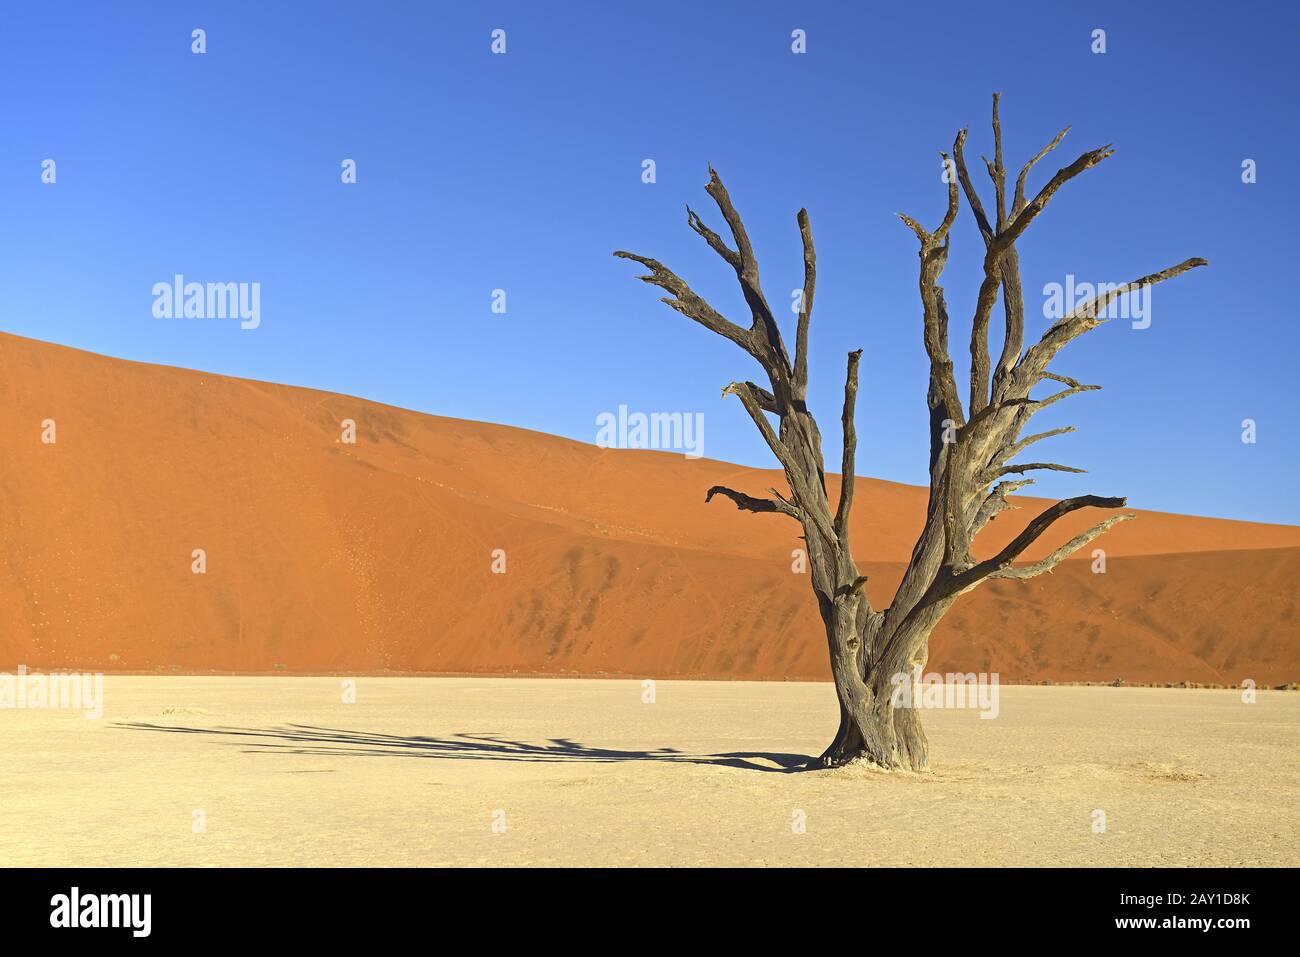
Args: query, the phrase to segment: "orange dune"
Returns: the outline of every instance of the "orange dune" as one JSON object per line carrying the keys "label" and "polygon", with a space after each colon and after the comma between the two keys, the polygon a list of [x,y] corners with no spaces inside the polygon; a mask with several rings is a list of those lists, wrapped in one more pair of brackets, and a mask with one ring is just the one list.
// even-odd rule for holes
{"label": "orange dune", "polygon": [[[687,677],[827,679],[824,642],[806,578],[790,570],[798,527],[783,517],[740,514],[727,502],[704,503],[704,489],[722,483],[760,495],[780,474],[666,453],[608,450],[525,430],[414,413],[346,396],[125,361],[0,334],[0,666],[118,671],[539,673]],[[1300,574],[1300,528],[1141,512],[1100,540],[1109,556],[1106,574],[1093,574],[1086,557],[1028,583],[994,582],[961,599],[931,640],[932,669],[999,671],[1005,681],[1125,680],[1129,682],[1278,683],[1300,679],[1295,600]],[[896,582],[923,517],[925,489],[860,479],[853,531],[873,600],[882,605]],[[1016,534],[1046,501],[1023,497],[980,537],[986,555]],[[1065,519],[1027,558],[1039,556],[1097,519],[1085,511]],[[343,419],[356,421],[357,444],[340,442]],[[206,574],[191,572],[192,551],[206,551]],[[506,574],[491,571],[495,549],[505,551]],[[56,443],[41,442],[46,419],[55,420]]]}

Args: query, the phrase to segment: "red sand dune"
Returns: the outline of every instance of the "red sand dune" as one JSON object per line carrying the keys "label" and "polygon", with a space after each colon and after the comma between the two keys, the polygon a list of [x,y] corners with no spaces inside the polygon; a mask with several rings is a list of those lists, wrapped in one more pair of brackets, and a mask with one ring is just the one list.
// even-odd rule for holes
{"label": "red sand dune", "polygon": [[[112,671],[474,672],[749,678],[828,678],[824,642],[806,579],[789,568],[798,526],[783,517],[740,514],[727,502],[704,503],[704,490],[716,482],[761,494],[778,474],[664,453],[608,450],[520,429],[424,415],[345,396],[108,358],[0,334],[0,669],[63,667]],[[1093,575],[1085,558],[1029,583],[990,583],[960,600],[932,639],[932,669],[999,671],[1005,681],[1122,679],[1134,682],[1275,683],[1300,679],[1295,597],[1300,576],[1300,528],[1141,512],[1102,539],[1110,560],[1106,575]],[[882,605],[901,572],[924,511],[924,489],[861,479],[853,530],[874,601]],[[1011,538],[1044,501],[1024,497],[980,538],[984,554]],[[1096,520],[1084,511],[1066,520],[1030,559]],[[357,444],[339,442],[341,419],[357,422]],[[194,548],[206,549],[207,574],[190,572]],[[508,573],[491,573],[492,550],[505,549]],[[57,443],[40,442],[45,419],[56,421]]]}

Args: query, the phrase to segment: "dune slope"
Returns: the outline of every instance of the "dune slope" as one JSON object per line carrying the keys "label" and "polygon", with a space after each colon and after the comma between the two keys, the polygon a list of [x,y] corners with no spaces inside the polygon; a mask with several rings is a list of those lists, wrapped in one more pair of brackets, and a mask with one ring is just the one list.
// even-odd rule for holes
{"label": "dune slope", "polygon": [[[790,568],[799,529],[780,516],[740,515],[725,502],[704,503],[703,490],[719,482],[761,494],[777,474],[664,453],[606,450],[534,432],[405,411],[346,396],[124,361],[0,334],[0,617],[0,667],[207,671],[566,673],[729,678],[827,678],[824,641],[805,577]],[[1294,595],[1300,578],[1300,528],[1141,512],[1106,537],[1107,573],[1095,575],[1085,557],[1029,583],[993,583],[962,599],[931,641],[934,669],[1000,671],[1005,681],[1125,680],[1131,682],[1279,683],[1300,678]],[[883,604],[901,572],[924,512],[924,489],[861,479],[853,528],[874,600]],[[1026,497],[981,537],[985,554],[1011,538],[1044,502]],[[1080,512],[1040,543],[1040,555],[1093,521]],[[340,441],[344,419],[357,422],[356,444]],[[205,551],[206,572],[192,572],[195,548]],[[55,443],[41,441],[46,419],[55,421]],[[506,572],[493,573],[494,550],[504,551]]]}

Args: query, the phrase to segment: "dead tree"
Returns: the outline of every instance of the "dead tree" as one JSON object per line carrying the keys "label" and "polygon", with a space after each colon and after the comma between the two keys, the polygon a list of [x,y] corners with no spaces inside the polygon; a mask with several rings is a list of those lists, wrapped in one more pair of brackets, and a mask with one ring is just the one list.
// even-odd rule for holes
{"label": "dead tree", "polygon": [[[743,511],[781,513],[801,523],[817,603],[828,641],[831,667],[840,706],[839,730],[817,766],[835,766],[860,758],[884,767],[922,769],[927,763],[927,743],[916,709],[899,706],[894,690],[928,659],[928,636],[958,596],[991,579],[1030,579],[1045,572],[1131,514],[1110,516],[1034,563],[1013,563],[1060,518],[1081,508],[1117,509],[1127,504],[1125,498],[1087,495],[1061,500],[1038,515],[1007,546],[982,561],[972,556],[972,541],[986,524],[1012,505],[1007,495],[1034,480],[1009,477],[1037,470],[1082,471],[1046,462],[1012,463],[1031,444],[1074,428],[1057,429],[1020,437],[1035,413],[1072,395],[1099,388],[1047,370],[1061,348],[1104,322],[1108,306],[1119,297],[1207,264],[1198,257],[1098,294],[1052,324],[1037,342],[1025,349],[1024,301],[1016,243],[1063,185],[1113,154],[1110,145],[1088,151],[1057,172],[1031,199],[1025,192],[1028,174],[1065,136],[1068,126],[1026,163],[1008,192],[996,93],[993,99],[993,160],[984,159],[996,198],[991,220],[970,178],[963,153],[967,130],[958,132],[951,157],[941,152],[948,175],[947,209],[932,231],[906,215],[898,215],[919,240],[919,281],[924,347],[929,358],[929,493],[926,519],[891,605],[879,611],[872,607],[852,553],[848,524],[855,488],[855,408],[861,350],[849,353],[842,411],[843,453],[839,499],[832,508],[826,485],[820,431],[807,404],[808,339],[816,282],[816,255],[807,211],[796,214],[803,247],[804,278],[792,361],[761,286],[755,250],[728,192],[711,166],[706,190],[717,205],[733,240],[731,245],[687,206],[688,225],[734,270],[751,316],[747,325],[729,321],[660,261],[620,250],[613,255],[642,263],[650,272],[641,279],[668,292],[662,302],[737,345],[761,366],[768,384],[737,380],[722,391],[737,397],[784,471],[789,494],[770,489],[770,499],[719,486],[707,490],[706,501],[721,494]],[[948,315],[941,283],[961,187],[984,242],[983,277],[971,323],[969,402],[963,406],[948,345]],[[1000,291],[1006,332],[996,364],[990,359],[989,324]],[[1031,390],[1046,379],[1061,386],[1049,395],[1031,399]]]}

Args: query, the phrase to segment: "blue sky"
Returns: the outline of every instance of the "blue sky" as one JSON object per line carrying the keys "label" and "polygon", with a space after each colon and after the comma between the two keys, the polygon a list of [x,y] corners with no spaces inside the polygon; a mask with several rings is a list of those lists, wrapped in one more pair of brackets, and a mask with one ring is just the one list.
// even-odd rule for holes
{"label": "blue sky", "polygon": [[[1294,438],[1297,322],[1286,280],[1296,272],[1296,25],[1294,6],[1252,10],[1202,3],[997,5],[738,2],[627,3],[194,3],[22,5],[6,12],[0,43],[0,330],[122,357],[344,392],[437,414],[498,422],[594,441],[597,414],[618,409],[704,412],[708,457],[770,467],[772,461],[737,402],[719,395],[726,382],[760,374],[737,349],[671,311],[610,251],[623,247],[663,260],[734,319],[743,314],[733,275],[685,225],[684,202],[723,228],[703,188],[709,161],[721,172],[757,246],[770,302],[784,306],[802,278],[795,211],[808,207],[820,252],[810,391],[834,461],[845,352],[863,347],[858,472],[919,485],[925,480],[925,362],[921,344],[915,239],[893,216],[902,210],[934,225],[945,202],[938,153],[969,125],[968,157],[982,186],[991,91],[1002,91],[1007,166],[1014,170],[1066,123],[1074,128],[1030,185],[1087,149],[1113,141],[1117,155],[1068,185],[1020,243],[1031,340],[1044,330],[1042,286],[1066,280],[1121,282],[1198,255],[1211,264],[1154,290],[1150,329],[1115,320],[1066,349],[1053,368],[1106,388],[1056,405],[1035,422],[1081,428],[1039,448],[1091,474],[1041,478],[1040,494],[1128,494],[1134,507],[1300,523]],[[178,272],[193,280],[260,282],[262,325],[154,319],[151,287]],[[945,281],[960,381],[983,248],[964,204]],[[193,28],[207,30],[207,54],[190,53]],[[489,52],[492,29],[506,30],[507,54]],[[339,182],[344,158],[357,161],[358,183]],[[56,159],[57,184],[40,182],[43,159]],[[1241,442],[1242,419],[1257,420],[1258,442]],[[807,53],[792,54],[790,32],[806,30]],[[1241,162],[1256,160],[1258,183],[1242,184]],[[1107,53],[1090,52],[1095,28],[1106,30]],[[508,295],[505,315],[490,311],[496,288]],[[656,161],[657,182],[641,182],[645,158]]]}

